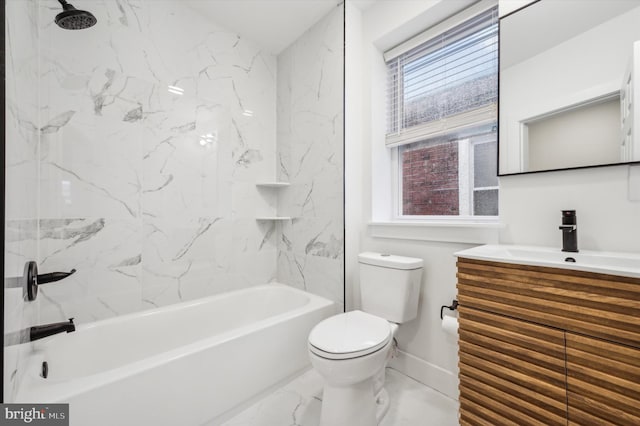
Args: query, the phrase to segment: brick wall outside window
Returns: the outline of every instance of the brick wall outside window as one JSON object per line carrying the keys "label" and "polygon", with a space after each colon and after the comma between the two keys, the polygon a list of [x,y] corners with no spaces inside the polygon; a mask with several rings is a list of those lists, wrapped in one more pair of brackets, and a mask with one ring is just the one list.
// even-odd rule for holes
{"label": "brick wall outside window", "polygon": [[402,196],[403,215],[459,215],[458,158],[458,145],[456,141],[427,146],[418,146],[402,152]]}

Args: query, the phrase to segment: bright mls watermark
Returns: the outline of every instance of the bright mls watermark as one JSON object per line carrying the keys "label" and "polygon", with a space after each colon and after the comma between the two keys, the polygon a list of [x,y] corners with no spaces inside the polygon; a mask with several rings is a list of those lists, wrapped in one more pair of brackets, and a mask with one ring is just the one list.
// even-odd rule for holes
{"label": "bright mls watermark", "polygon": [[0,425],[26,425],[49,426],[69,426],[69,404],[0,404],[1,412]]}

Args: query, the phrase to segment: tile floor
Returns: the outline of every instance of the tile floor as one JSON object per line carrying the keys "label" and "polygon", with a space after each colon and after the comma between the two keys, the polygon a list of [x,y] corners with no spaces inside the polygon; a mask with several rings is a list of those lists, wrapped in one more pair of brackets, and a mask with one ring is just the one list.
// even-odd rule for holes
{"label": "tile floor", "polygon": [[[318,426],[321,406],[322,386],[322,379],[314,370],[310,370],[224,423],[223,426]],[[458,402],[392,369],[387,369],[386,384],[391,400],[390,409],[379,426],[458,426]]]}

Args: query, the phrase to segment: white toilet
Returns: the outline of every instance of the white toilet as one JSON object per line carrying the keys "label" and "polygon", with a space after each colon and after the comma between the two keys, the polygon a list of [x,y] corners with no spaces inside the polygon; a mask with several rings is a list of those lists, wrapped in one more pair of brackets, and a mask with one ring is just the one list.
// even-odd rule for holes
{"label": "white toilet", "polygon": [[324,379],[323,399],[320,426],[376,426],[388,409],[389,403],[388,395],[383,387],[385,367],[390,355],[394,336],[399,324],[416,318],[423,263],[421,259],[367,252],[359,254],[361,309],[336,315],[322,321],[312,329],[308,341],[311,363]]}

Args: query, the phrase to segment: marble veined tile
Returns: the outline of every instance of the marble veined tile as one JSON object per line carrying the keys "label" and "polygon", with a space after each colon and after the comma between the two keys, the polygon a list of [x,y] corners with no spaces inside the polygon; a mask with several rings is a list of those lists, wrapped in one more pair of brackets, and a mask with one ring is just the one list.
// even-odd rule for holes
{"label": "marble veined tile", "polygon": [[295,218],[290,222],[285,222],[282,226],[282,235],[278,243],[281,250],[290,251],[300,254],[336,259],[341,258],[344,254],[344,244],[342,214],[340,211],[334,213],[336,217],[309,217]]}
{"label": "marble veined tile", "polygon": [[[10,1],[3,4],[5,24],[4,44],[5,62],[5,126],[3,130],[6,142],[4,146],[5,154],[5,251],[4,256],[5,278],[22,277],[25,262],[37,259],[38,165],[37,161],[38,143],[38,91],[34,83],[38,76],[38,10],[36,2]],[[4,288],[4,317],[5,331],[11,332],[17,341],[31,323],[35,310],[23,298],[23,290],[19,288]],[[5,402],[12,402],[25,372],[24,363],[29,348],[25,345],[13,345],[10,337],[5,333],[3,394]]]}
{"label": "marble veined tile", "polygon": [[[141,277],[142,247],[139,220],[122,220],[99,218],[82,218],[78,219],[40,219],[40,246],[39,269],[40,273],[76,270],[74,274],[60,281],[40,286],[39,303],[43,319],[56,321],[71,317],[77,317],[86,320],[113,316],[139,309],[141,285]],[[87,300],[101,308],[93,310]],[[115,301],[115,305],[110,305],[109,300]]]}
{"label": "marble veined tile", "polygon": [[[93,0],[89,8],[100,24],[81,33],[60,30],[52,21],[58,11],[48,2],[30,3],[32,12],[23,16],[37,30],[17,38],[12,30],[8,42],[13,52],[10,74],[25,76],[8,89],[8,127],[17,137],[7,152],[7,181],[17,183],[8,192],[10,202],[7,254],[14,271],[29,257],[37,257],[42,272],[78,269],[70,278],[43,287],[38,301],[39,321],[59,321],[73,316],[85,322],[277,280],[342,301],[343,242],[342,237],[342,39],[341,14],[338,7],[283,54],[281,63],[256,43],[172,0]],[[291,180],[291,188],[276,191],[255,187],[256,182],[278,179]],[[300,219],[290,223],[255,221],[255,216],[290,213]],[[25,188],[40,199],[19,196]]]}
{"label": "marble veined tile", "polygon": [[25,263],[37,259],[38,229],[38,224],[36,219],[10,219],[5,221],[5,243],[4,264],[6,277],[17,277],[23,275]]}
{"label": "marble veined tile", "polygon": [[[309,370],[281,388],[276,390],[237,415],[222,423],[222,426],[270,426],[281,425],[314,426],[319,425],[322,400],[322,377],[314,370]],[[422,426],[427,425],[458,426],[458,402],[388,367],[386,374],[386,386],[390,399],[390,408],[379,426]]]}
{"label": "marble veined tile", "polygon": [[[143,158],[143,172],[144,180],[142,190],[143,213],[145,217],[184,219],[205,216],[222,216],[227,211],[225,199],[221,198],[220,189],[225,181],[220,179],[218,166],[224,159],[218,148],[218,141],[200,143],[202,137],[193,132],[186,134],[163,135],[159,137],[149,136],[154,141],[147,150]],[[219,134],[211,131],[207,134]]]}
{"label": "marble veined tile", "polygon": [[37,23],[37,8],[33,2],[13,2],[6,3],[6,26],[5,37],[6,59],[5,70],[6,74],[5,125],[4,133],[6,138],[5,151],[5,216],[10,219],[28,219],[37,217],[37,206],[38,166],[37,162],[38,142],[38,97],[37,86],[32,83],[38,79],[38,69],[37,44],[38,40]]}
{"label": "marble veined tile", "polygon": [[143,273],[145,278],[142,293],[142,303],[145,308],[155,308],[220,293],[234,289],[233,285],[227,277],[228,269],[214,263],[202,260],[185,260],[171,263],[162,268],[153,266],[145,267]]}
{"label": "marble veined tile", "polygon": [[160,272],[166,268],[166,272],[172,275],[181,270],[181,267],[174,271],[172,262],[205,260],[209,262],[223,265],[228,262],[226,251],[231,243],[232,235],[228,220],[218,217],[208,217],[186,218],[182,220],[174,220],[170,218],[151,218],[147,217],[144,224],[143,247],[144,264],[150,268],[158,268]]}
{"label": "marble veined tile", "polygon": [[80,124],[70,125],[55,134],[41,136],[41,143],[48,146],[48,152],[40,161],[40,178],[41,196],[40,211],[41,217],[54,218],[79,217],[110,217],[126,219],[140,218],[140,198],[142,179],[140,171],[141,160],[141,146],[138,132],[128,132],[111,129],[108,134],[98,131],[91,125]]}
{"label": "marble veined tile", "polygon": [[277,258],[278,264],[278,281],[332,300],[342,306],[344,299],[343,279],[344,263],[342,257],[334,259],[289,252],[280,251]]}
{"label": "marble veined tile", "polygon": [[344,255],[343,220],[343,185],[342,86],[343,38],[341,8],[337,7],[307,31],[278,57],[278,128],[277,177],[290,183],[290,187],[279,194],[278,213],[295,218],[292,222],[281,224],[278,237],[278,280],[320,295],[341,303],[343,299],[343,259]]}
{"label": "marble veined tile", "polygon": [[[26,175],[39,160],[41,197],[40,259],[45,268],[79,269],[66,283],[44,292],[41,309],[50,318],[77,313],[84,318],[101,318],[132,310],[164,305],[276,279],[276,225],[255,222],[255,215],[276,210],[274,196],[259,192],[254,183],[275,177],[276,165],[276,58],[245,38],[173,0],[94,0],[89,8],[96,16],[99,24],[81,33],[60,30],[51,22],[57,11],[44,1],[38,5],[40,40],[39,86],[40,105],[34,104],[37,120],[16,109],[14,124],[24,135],[23,152],[33,152],[33,163],[15,160],[15,176]],[[32,135],[40,140],[40,146],[27,146]]]}

